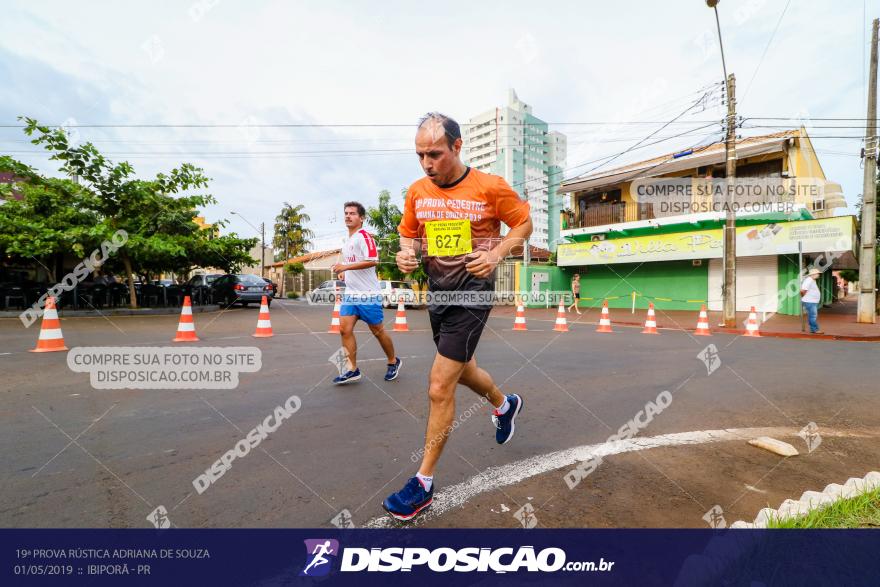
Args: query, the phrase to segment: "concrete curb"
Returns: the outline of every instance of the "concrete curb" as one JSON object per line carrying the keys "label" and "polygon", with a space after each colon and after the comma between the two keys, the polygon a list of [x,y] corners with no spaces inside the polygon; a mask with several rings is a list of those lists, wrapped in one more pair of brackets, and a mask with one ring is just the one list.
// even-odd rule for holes
{"label": "concrete curb", "polygon": [[777,509],[769,508],[762,508],[753,522],[737,521],[730,525],[730,529],[743,528],[766,528],[768,523],[774,519],[786,519],[805,515],[811,511],[840,500],[854,497],[880,487],[880,471],[871,471],[862,478],[850,478],[842,485],[833,483],[826,486],[823,491],[805,491],[798,500],[787,499]]}
{"label": "concrete curb", "polygon": [[[92,317],[133,316],[179,315],[181,311],[181,307],[170,307],[166,308],[148,308],[140,309],[120,308],[108,309],[99,311],[91,310],[58,310],[59,318]],[[210,305],[196,306],[192,307],[193,313],[213,312],[222,309],[219,305],[208,304]],[[0,311],[0,318],[18,318],[21,312]]]}
{"label": "concrete curb", "polygon": [[[827,340],[861,342],[880,342],[880,335],[868,335],[864,336],[854,335],[813,334],[798,332],[784,332],[759,330],[760,337],[820,340]],[[745,335],[746,331],[742,329],[732,329],[715,327],[710,329],[711,334],[724,334]],[[644,328],[644,322],[617,321],[612,320],[612,326],[632,327]],[[686,332],[694,332],[696,329],[657,325],[658,330]],[[596,326],[599,322],[591,321],[569,321],[569,325],[586,326]],[[530,318],[526,320],[554,322],[554,319],[538,318]],[[506,316],[492,316],[499,318],[506,318]]]}
{"label": "concrete curb", "polygon": [[[851,335],[815,334],[796,332],[782,332],[764,331],[759,331],[761,337],[787,338],[798,339],[827,340],[864,342],[880,342],[880,335],[865,335],[867,336]],[[744,335],[746,331],[738,329],[729,329],[719,328],[711,331],[722,333]]]}

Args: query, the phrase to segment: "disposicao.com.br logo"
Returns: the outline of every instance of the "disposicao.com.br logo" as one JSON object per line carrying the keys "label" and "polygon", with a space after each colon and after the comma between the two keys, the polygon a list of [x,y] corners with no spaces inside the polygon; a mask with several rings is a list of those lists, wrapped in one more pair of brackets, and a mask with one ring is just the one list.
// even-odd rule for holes
{"label": "disposicao.com.br logo", "polygon": [[[516,548],[508,547],[492,548],[482,547],[468,547],[457,549],[449,547],[434,548],[408,547],[369,548],[349,547],[343,549],[339,572],[410,572],[415,567],[425,567],[434,572],[486,572],[505,573],[521,571],[540,572],[573,571],[610,571],[615,563],[602,558],[598,561],[566,561],[566,552],[560,548],[550,547],[536,552],[534,546],[521,546]],[[327,574],[332,566],[328,556],[336,557],[339,553],[338,541],[329,539],[306,539],[307,559],[301,576],[317,576]]]}

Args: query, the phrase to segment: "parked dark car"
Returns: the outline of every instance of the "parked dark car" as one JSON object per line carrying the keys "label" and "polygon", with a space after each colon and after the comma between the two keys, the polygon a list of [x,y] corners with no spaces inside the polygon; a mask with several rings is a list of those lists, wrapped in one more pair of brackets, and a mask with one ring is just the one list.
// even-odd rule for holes
{"label": "parked dark car", "polygon": [[273,297],[277,296],[278,290],[278,286],[276,283],[272,282],[270,278],[263,277],[262,279],[268,284],[271,286],[272,290],[272,297]]}
{"label": "parked dark car", "polygon": [[224,274],[198,274],[191,277],[183,287],[184,294],[191,296],[193,303],[200,304],[205,304],[211,302],[211,285],[215,280]]}
{"label": "parked dark car", "polygon": [[272,286],[268,284],[259,276],[250,274],[226,274],[214,280],[211,286],[211,298],[213,302],[226,306],[230,306],[237,302],[246,307],[249,303],[259,303],[264,295],[268,297],[267,303],[271,305]]}

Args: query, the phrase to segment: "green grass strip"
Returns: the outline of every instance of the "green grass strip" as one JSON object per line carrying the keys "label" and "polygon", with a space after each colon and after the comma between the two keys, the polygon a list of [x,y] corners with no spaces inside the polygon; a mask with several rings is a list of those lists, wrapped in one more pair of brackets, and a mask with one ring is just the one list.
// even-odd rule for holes
{"label": "green grass strip", "polygon": [[840,500],[811,511],[807,515],[779,520],[771,520],[766,527],[773,528],[809,529],[816,528],[880,528],[880,488],[851,498]]}

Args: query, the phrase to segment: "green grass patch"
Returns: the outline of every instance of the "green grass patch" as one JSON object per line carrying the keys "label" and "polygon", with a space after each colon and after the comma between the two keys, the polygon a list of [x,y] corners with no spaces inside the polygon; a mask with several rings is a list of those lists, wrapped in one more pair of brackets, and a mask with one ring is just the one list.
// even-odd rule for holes
{"label": "green grass patch", "polygon": [[771,528],[809,529],[814,528],[880,528],[880,487],[874,490],[852,498],[843,499],[814,510],[804,516],[779,520],[771,520],[766,527]]}

